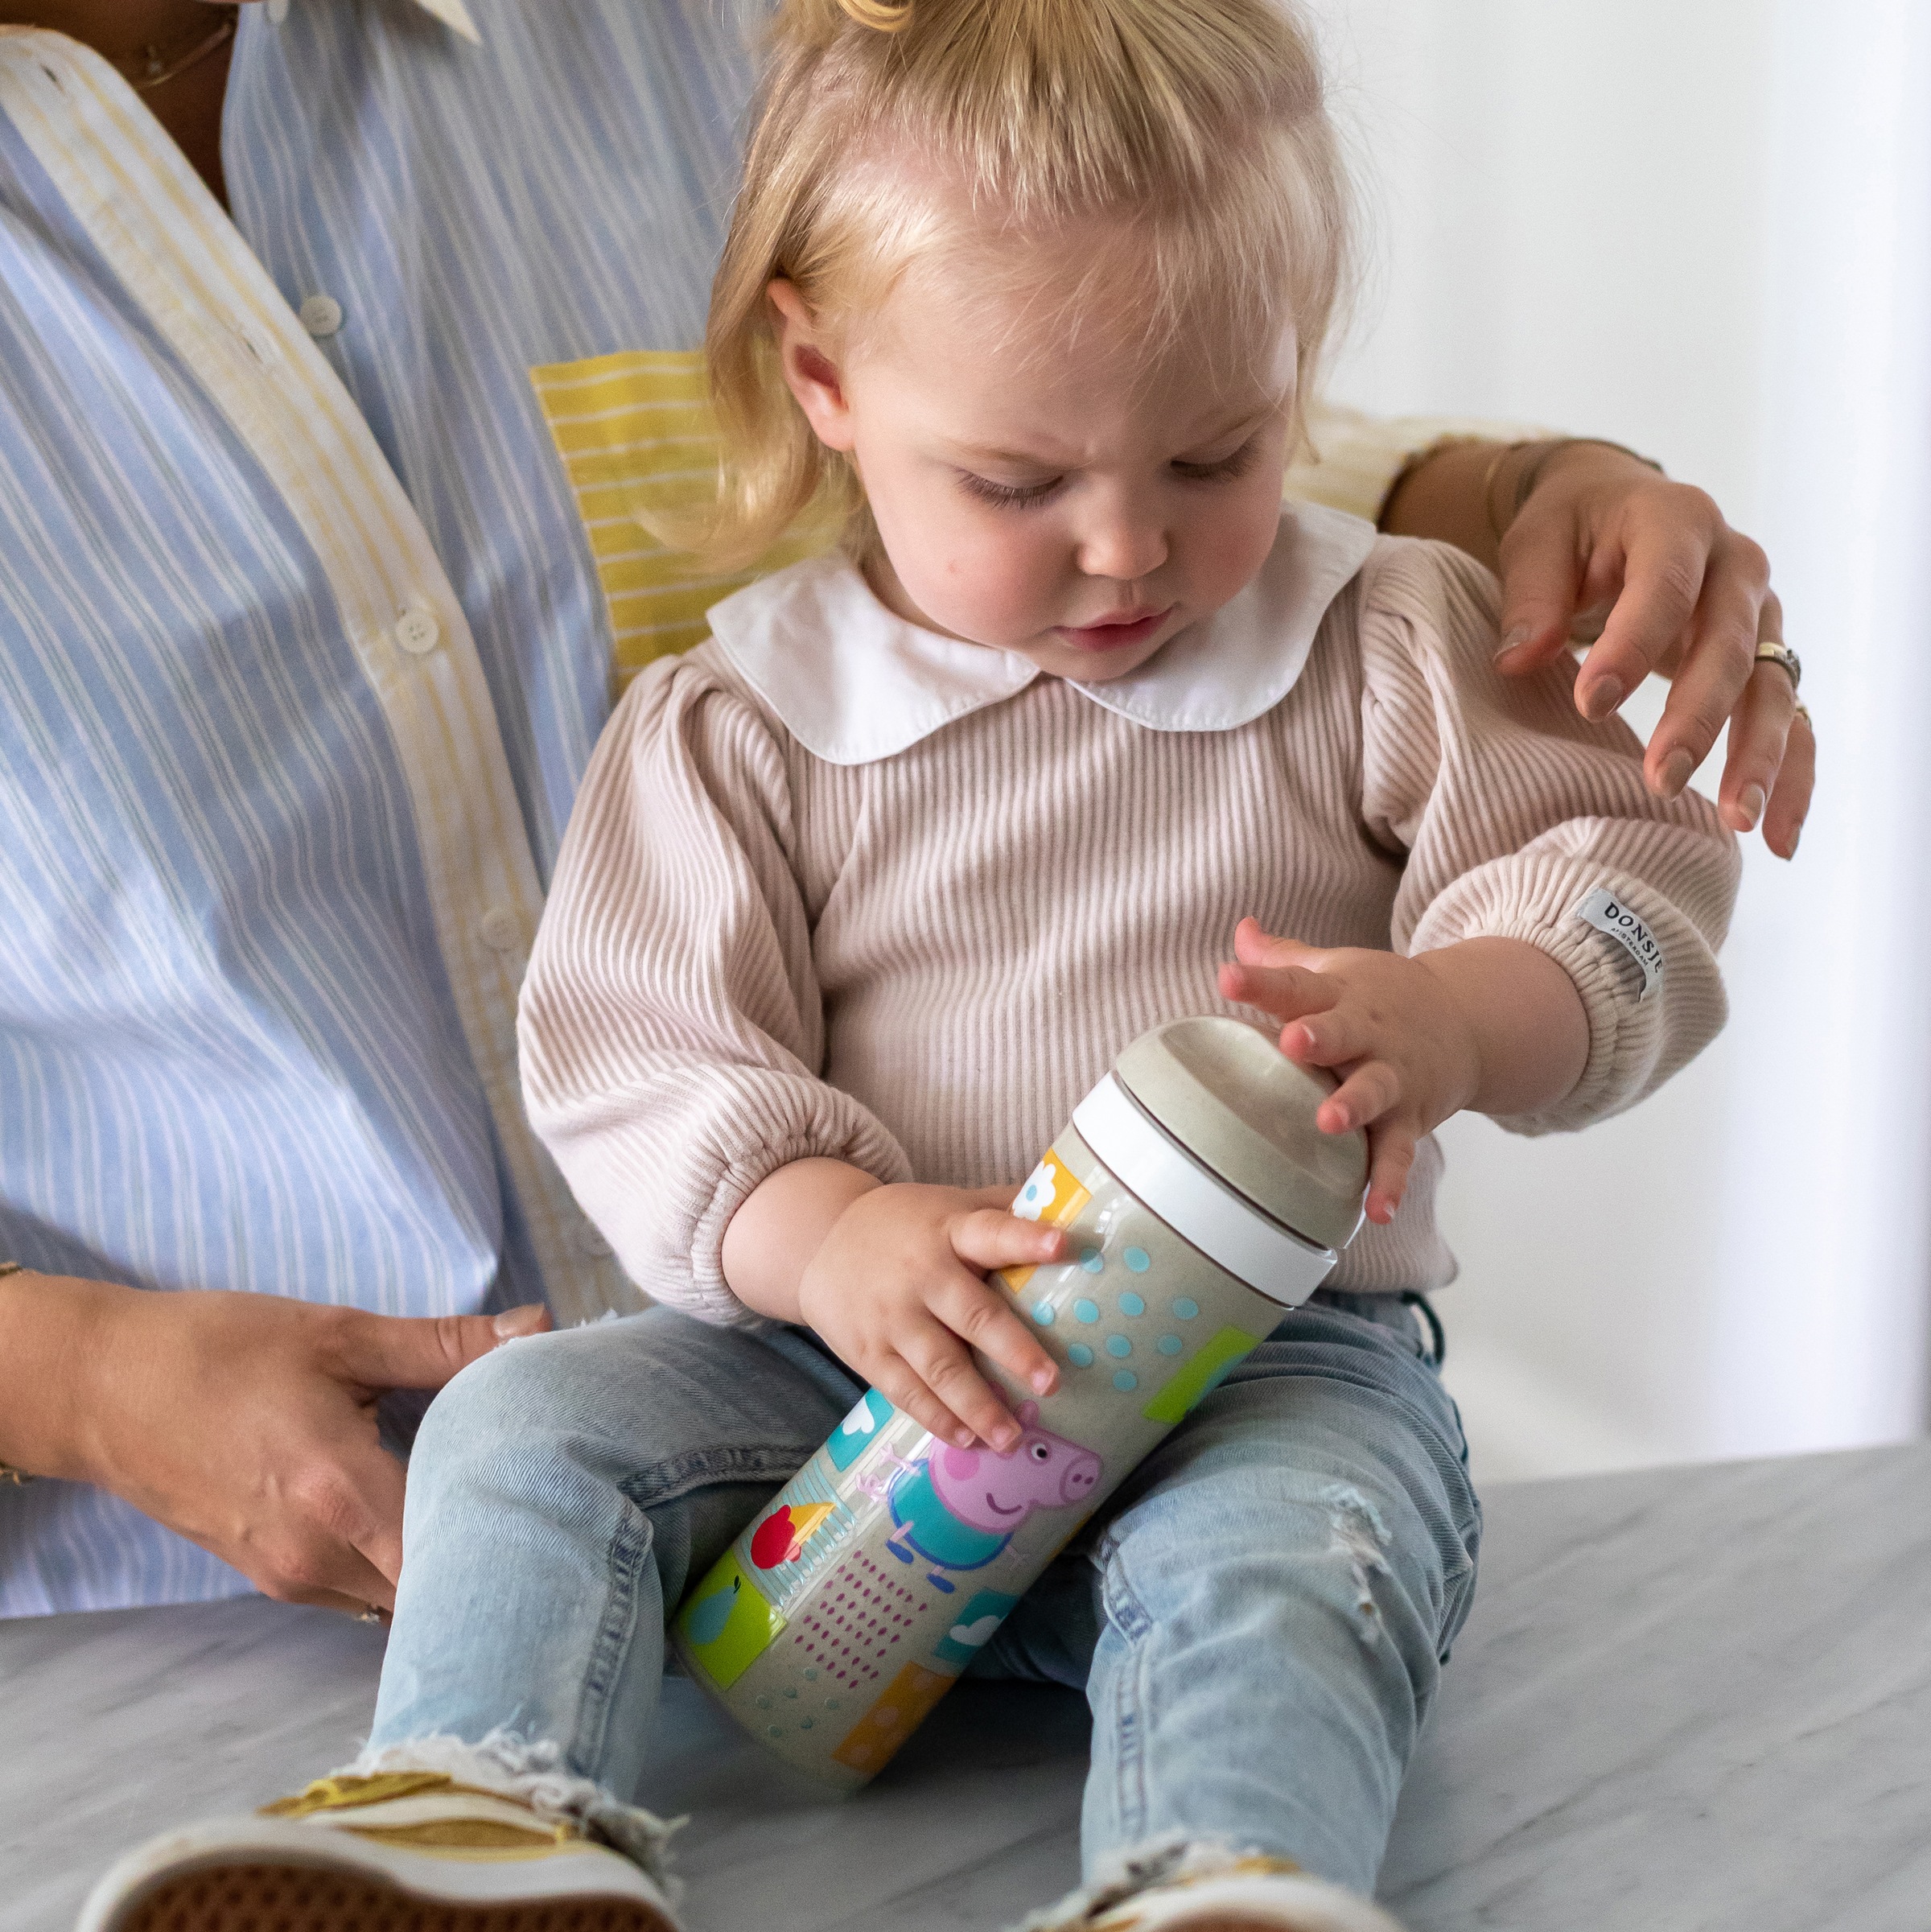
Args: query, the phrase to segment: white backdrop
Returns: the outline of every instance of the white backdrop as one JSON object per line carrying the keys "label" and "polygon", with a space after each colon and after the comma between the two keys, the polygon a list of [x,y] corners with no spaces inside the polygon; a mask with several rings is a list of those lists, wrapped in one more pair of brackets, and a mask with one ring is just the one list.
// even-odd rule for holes
{"label": "white backdrop", "polygon": [[1334,392],[1372,407],[1541,420],[1625,441],[1714,492],[1733,521],[1766,542],[1822,735],[1823,789],[1796,866],[1784,868],[1753,841],[1729,950],[1732,1024],[1705,1057],[1644,1108],[1577,1139],[1521,1143],[1474,1121],[1450,1129],[1449,1220],[1465,1272],[1442,1301],[1476,1456],[1489,1477],[1889,1440],[1924,1426],[1931,1317],[1931,975],[1925,972],[1931,709],[1931,6],[1916,0],[1313,0],[1364,187],[1371,272]]}

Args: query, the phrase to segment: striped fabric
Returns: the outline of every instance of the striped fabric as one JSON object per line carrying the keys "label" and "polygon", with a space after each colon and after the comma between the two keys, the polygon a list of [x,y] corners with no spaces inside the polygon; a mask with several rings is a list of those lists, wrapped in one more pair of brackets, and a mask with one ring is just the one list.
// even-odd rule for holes
{"label": "striped fabric", "polygon": [[[0,29],[0,1251],[36,1267],[149,1286],[235,1287],[419,1315],[492,1308],[541,1295],[567,1320],[636,1300],[529,1132],[517,1102],[512,1025],[517,982],[561,834],[620,671],[688,640],[718,585],[636,538],[621,499],[663,465],[702,466],[664,413],[696,398],[692,369],[751,73],[745,27],[756,0],[301,0],[242,12],[224,130],[231,224],[107,67],[50,33]],[[103,1493],[47,1481],[0,1491],[0,1614],[185,1600],[241,1592],[241,1578]],[[1404,453],[1356,435],[1343,500],[1371,509]]]}
{"label": "striped fabric", "polygon": [[714,574],[651,537],[639,520],[639,513],[686,511],[703,502],[716,476],[714,421],[706,389],[702,353],[639,351],[533,369],[531,379],[573,489],[604,594],[612,632],[615,676],[620,686],[656,657],[689,649],[707,634],[705,613],[713,603],[756,577],[828,547],[836,535],[832,525],[805,523],[780,541],[754,567],[731,574]]}
{"label": "striped fabric", "polygon": [[[1572,1128],[1636,1102],[1714,1036],[1726,1009],[1715,958],[1736,885],[1738,851],[1707,800],[1653,798],[1627,728],[1579,718],[1563,667],[1517,682],[1493,669],[1494,580],[1445,546],[1373,538],[1368,561],[1332,598],[1287,694],[1216,729],[1176,725],[1188,679],[1127,715],[1109,690],[1039,676],[1015,690],[1003,653],[977,653],[982,681],[933,716],[889,678],[856,675],[855,657],[920,661],[922,636],[884,610],[849,564],[802,564],[717,613],[714,639],[633,683],[587,775],[528,976],[521,1025],[531,1116],[633,1276],[657,1297],[723,1324],[756,1322],[723,1278],[722,1236],[742,1201],[777,1166],[813,1155],[847,1160],[883,1179],[988,1186],[1023,1176],[1122,1043],[1160,1022],[1219,1007],[1215,974],[1241,916],[1320,945],[1425,950],[1491,935],[1540,945],[1570,972],[1589,1015],[1590,1055],[1575,1091],[1517,1129]],[[1428,1140],[1394,1224],[1364,1228],[1332,1279],[1349,1291],[1431,1289],[1454,1271],[1432,1214],[1441,1155]],[[1666,958],[1657,991],[1581,910],[1599,888],[1637,912]],[[820,756],[812,669],[888,748]],[[773,655],[804,669],[787,689],[761,674]]]}
{"label": "striped fabric", "polygon": [[[37,1267],[153,1286],[237,1287],[426,1315],[546,1296],[566,1320],[636,1301],[522,1119],[513,1050],[514,996],[562,825],[609,702],[611,637],[591,552],[528,374],[533,367],[698,341],[750,72],[740,30],[714,0],[472,0],[480,47],[413,8],[299,0],[280,25],[246,9],[236,51],[224,140],[232,225],[105,64],[49,33],[0,34],[0,1250]],[[0,1613],[105,1607],[238,1592],[242,1579],[101,1493],[47,1481],[0,1493]],[[340,305],[340,327],[312,340],[295,314],[317,295]]]}

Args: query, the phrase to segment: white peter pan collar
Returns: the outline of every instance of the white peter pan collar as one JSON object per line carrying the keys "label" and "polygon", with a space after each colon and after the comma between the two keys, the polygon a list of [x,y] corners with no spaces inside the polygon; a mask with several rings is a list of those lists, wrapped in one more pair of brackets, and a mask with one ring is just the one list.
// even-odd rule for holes
{"label": "white peter pan collar", "polygon": [[[886,609],[848,559],[835,554],[806,560],[751,585],[714,607],[709,614],[713,635],[723,654],[805,748],[830,764],[857,766],[896,755],[958,719],[1011,698],[1044,674],[1027,659],[997,649],[957,641],[909,623]],[[1322,505],[1285,506],[1276,542],[1257,579],[1212,617],[1179,633],[1135,674],[1105,683],[1070,686],[1098,706],[1152,729],[1171,731],[1227,731],[1250,723],[1281,701],[1300,675],[1327,608],[1366,559],[1377,538],[1373,525]]]}

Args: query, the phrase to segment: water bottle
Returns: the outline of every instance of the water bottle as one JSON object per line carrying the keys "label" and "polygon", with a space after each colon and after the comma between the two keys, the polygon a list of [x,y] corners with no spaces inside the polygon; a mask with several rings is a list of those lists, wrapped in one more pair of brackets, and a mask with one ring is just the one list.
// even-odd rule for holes
{"label": "water bottle", "polygon": [[1006,1453],[942,1441],[872,1390],[690,1592],[672,1621],[671,1644],[686,1670],[753,1736],[792,1765],[849,1790],[874,1777],[981,1650],[1020,1596],[1130,1470],[1325,1278],[1360,1226],[1368,1162],[1363,1136],[1321,1135],[1313,1122],[1328,1084],[1284,1058],[1270,1037],[1232,1018],[1199,1016],[1158,1027],[1133,1043],[1085,1099],[1018,1195],[1012,1212],[1067,1231],[1068,1260],[992,1274],[1060,1369],[1059,1391],[1040,1401],[981,1354],[976,1366],[1010,1403],[1023,1434]]}

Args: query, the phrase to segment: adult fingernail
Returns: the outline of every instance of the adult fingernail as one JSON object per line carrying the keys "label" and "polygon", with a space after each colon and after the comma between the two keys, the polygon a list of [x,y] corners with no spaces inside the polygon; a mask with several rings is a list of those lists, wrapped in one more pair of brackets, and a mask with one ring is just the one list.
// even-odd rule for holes
{"label": "adult fingernail", "polygon": [[1788,859],[1793,859],[1797,855],[1801,835],[1801,826],[1792,835],[1787,855]]}
{"label": "adult fingernail", "polygon": [[507,1341],[527,1336],[538,1332],[543,1323],[545,1311],[541,1304],[530,1304],[502,1312],[493,1318],[492,1330],[498,1341]]}
{"label": "adult fingernail", "polygon": [[1663,762],[1659,777],[1659,785],[1663,797],[1674,799],[1679,796],[1687,785],[1694,768],[1694,761],[1687,750],[1679,747],[1670,753]]}
{"label": "adult fingernail", "polygon": [[1619,678],[1612,674],[1604,674],[1592,681],[1579,692],[1579,698],[1584,715],[1592,721],[1601,721],[1614,712],[1628,695],[1628,686]]}
{"label": "adult fingernail", "polygon": [[1746,818],[1745,830],[1754,830],[1760,818],[1766,802],[1765,793],[1760,785],[1752,785],[1744,789],[1739,799],[1739,805]]}
{"label": "adult fingernail", "polygon": [[1503,636],[1495,655],[1497,662],[1527,643],[1531,635],[1530,627],[1521,623],[1511,627]]}
{"label": "adult fingernail", "polygon": [[1007,1453],[1016,1446],[1020,1440],[1019,1431],[1016,1428],[1003,1427],[995,1431],[994,1438],[994,1446],[999,1453]]}
{"label": "adult fingernail", "polygon": [[1031,1385],[1036,1393],[1044,1394],[1050,1392],[1055,1379],[1053,1370],[1044,1368],[1035,1373],[1031,1380]]}

